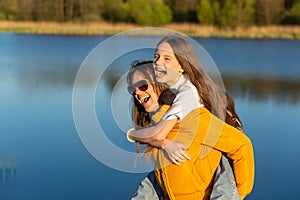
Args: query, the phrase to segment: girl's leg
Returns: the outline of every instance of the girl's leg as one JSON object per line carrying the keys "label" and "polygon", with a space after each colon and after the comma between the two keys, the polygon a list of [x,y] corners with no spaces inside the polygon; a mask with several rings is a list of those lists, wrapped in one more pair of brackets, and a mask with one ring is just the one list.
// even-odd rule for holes
{"label": "girl's leg", "polygon": [[215,175],[212,192],[210,198],[210,200],[240,200],[239,194],[238,193],[234,176],[233,172],[228,159],[223,154],[221,159],[220,164],[217,169]]}
{"label": "girl's leg", "polygon": [[142,180],[138,188],[138,189],[134,195],[131,199],[132,200],[159,200],[161,196],[162,197],[164,196],[164,192],[159,185],[156,180],[154,172],[153,171],[149,173],[146,178]]}

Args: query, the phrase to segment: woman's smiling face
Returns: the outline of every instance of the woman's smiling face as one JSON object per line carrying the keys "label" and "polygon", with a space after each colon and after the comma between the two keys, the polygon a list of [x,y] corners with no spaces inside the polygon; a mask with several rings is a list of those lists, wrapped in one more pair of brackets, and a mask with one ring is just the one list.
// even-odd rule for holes
{"label": "woman's smiling face", "polygon": [[[134,95],[134,96],[143,106],[147,112],[151,112],[156,111],[159,105],[158,104],[158,96],[155,92],[151,83],[148,82],[148,86],[147,90],[143,91],[138,88],[136,88]],[[132,78],[132,84],[135,85],[133,84],[139,85],[138,82],[142,81],[147,80],[142,72],[141,72],[137,70],[133,75]]]}

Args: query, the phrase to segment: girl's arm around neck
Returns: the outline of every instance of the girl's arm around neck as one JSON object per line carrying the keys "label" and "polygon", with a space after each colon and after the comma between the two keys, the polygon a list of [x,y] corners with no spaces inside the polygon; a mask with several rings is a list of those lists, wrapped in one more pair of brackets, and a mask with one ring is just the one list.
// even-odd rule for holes
{"label": "girl's arm around neck", "polygon": [[[168,134],[177,122],[177,119],[172,119],[168,120],[160,120],[160,122],[155,125],[148,127],[140,129],[135,130],[131,130],[128,134],[128,137],[133,140],[142,142],[143,143],[147,143],[152,145],[152,144],[151,143],[159,141],[165,139]],[[153,146],[157,146],[155,145],[153,145]]]}

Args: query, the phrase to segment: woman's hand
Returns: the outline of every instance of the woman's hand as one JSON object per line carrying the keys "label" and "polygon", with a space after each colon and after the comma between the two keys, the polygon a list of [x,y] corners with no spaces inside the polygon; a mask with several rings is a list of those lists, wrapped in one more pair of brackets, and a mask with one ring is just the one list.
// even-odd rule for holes
{"label": "woman's hand", "polygon": [[181,165],[180,162],[184,162],[189,160],[191,159],[187,153],[185,152],[188,148],[181,143],[179,142],[173,141],[166,139],[165,139],[162,146],[161,147],[167,154],[169,158],[173,163],[177,165]]}

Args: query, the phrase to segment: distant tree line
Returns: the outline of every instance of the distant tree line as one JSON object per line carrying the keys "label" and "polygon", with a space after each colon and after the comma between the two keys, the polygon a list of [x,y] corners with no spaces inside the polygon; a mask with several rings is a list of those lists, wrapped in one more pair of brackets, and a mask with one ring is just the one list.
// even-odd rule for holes
{"label": "distant tree line", "polygon": [[116,23],[123,22],[135,23],[141,25],[161,25],[173,22],[189,22],[222,27],[235,27],[255,25],[300,25],[300,0],[0,0],[0,20],[23,21],[45,21],[68,22],[88,22],[103,21]]}

